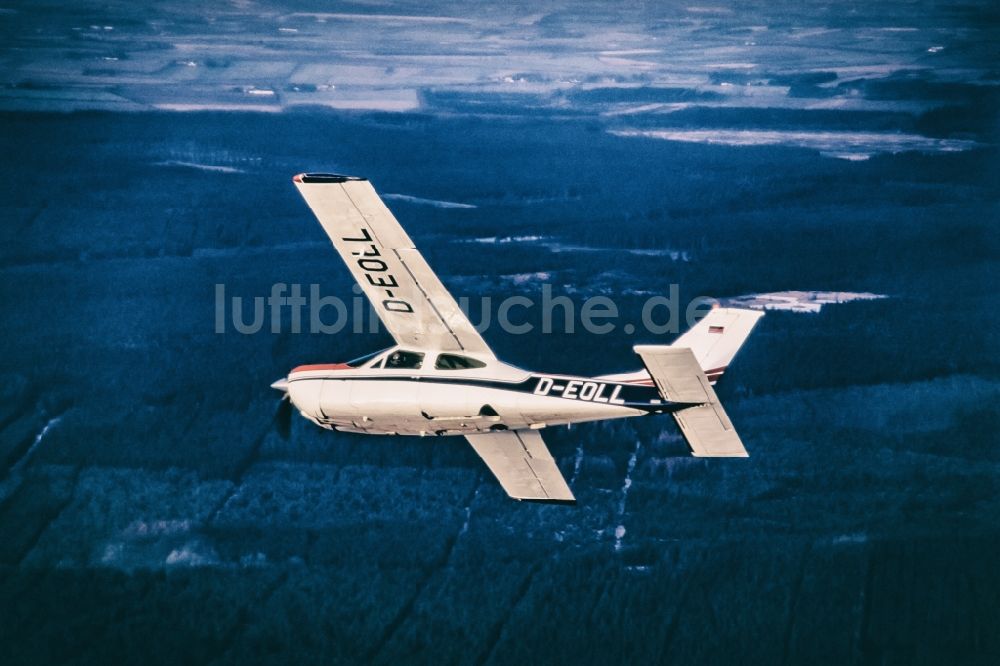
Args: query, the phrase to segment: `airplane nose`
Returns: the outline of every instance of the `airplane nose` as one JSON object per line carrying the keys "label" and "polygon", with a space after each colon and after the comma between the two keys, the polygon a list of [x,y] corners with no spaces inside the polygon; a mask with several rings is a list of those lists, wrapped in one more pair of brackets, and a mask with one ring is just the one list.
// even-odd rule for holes
{"label": "airplane nose", "polygon": [[315,420],[321,415],[320,406],[321,381],[297,381],[285,386],[290,400],[301,413],[308,418]]}
{"label": "airplane nose", "polygon": [[280,391],[287,393],[288,391],[288,385],[287,378],[284,377],[278,380],[277,380],[270,385],[271,388]]}

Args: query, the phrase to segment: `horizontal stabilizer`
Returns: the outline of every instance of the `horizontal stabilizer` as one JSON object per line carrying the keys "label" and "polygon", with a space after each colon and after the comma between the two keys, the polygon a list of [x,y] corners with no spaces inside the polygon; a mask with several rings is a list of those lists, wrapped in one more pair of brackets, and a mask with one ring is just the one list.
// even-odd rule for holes
{"label": "horizontal stabilizer", "polygon": [[684,409],[672,414],[694,455],[698,457],[748,457],[748,454],[732,424],[719,402]]}
{"label": "horizontal stabilizer", "polygon": [[699,457],[748,457],[747,453],[740,439],[702,368],[691,349],[661,346],[640,345],[633,348],[643,361],[664,399],[674,403],[687,403],[693,405],[676,411],[673,415],[693,454]]}
{"label": "horizontal stabilizer", "polygon": [[684,403],[709,403],[714,396],[714,392],[691,349],[649,345],[634,346],[634,351],[639,354],[663,397],[671,402]]}

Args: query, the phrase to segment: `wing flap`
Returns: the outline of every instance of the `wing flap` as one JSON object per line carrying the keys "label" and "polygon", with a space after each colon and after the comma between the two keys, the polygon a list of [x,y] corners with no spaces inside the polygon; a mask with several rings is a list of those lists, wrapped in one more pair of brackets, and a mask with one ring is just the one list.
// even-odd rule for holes
{"label": "wing flap", "polygon": [[548,502],[575,502],[575,498],[537,430],[515,430],[465,436],[475,451],[484,461],[510,497],[521,500]]}
{"label": "wing flap", "polygon": [[412,248],[399,249],[397,253],[412,278],[417,285],[436,319],[447,333],[446,338],[454,339],[460,350],[469,351],[493,355],[488,347],[462,310],[418,251]]}

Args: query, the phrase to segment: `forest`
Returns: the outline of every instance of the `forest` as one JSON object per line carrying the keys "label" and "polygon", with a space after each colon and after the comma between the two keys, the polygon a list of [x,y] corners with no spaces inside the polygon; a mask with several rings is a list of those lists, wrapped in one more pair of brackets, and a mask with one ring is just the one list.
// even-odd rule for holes
{"label": "forest", "polygon": [[[998,157],[994,128],[963,152],[883,152],[863,161],[835,159],[805,147],[711,145],[615,135],[616,119],[512,113],[442,95],[439,104],[476,104],[477,114],[335,112],[313,108],[284,113],[9,113],[2,116],[0,179],[0,305],[0,618],[0,663],[24,663],[636,663],[774,663],[989,664],[1000,660],[1000,538],[997,333]],[[594,295],[612,296],[624,320],[636,321],[645,298],[679,285],[682,300],[790,290],[872,291],[887,298],[826,306],[817,314],[769,312],[716,389],[750,452],[749,460],[692,459],[669,417],[545,430],[546,439],[579,501],[573,508],[510,502],[463,439],[369,437],[322,431],[298,417],[287,434],[274,423],[279,399],[268,385],[299,363],[344,361],[389,344],[386,334],[291,334],[215,332],[215,284],[240,297],[266,296],[274,283],[321,284],[325,293],[353,296],[351,278],[289,180],[303,170],[366,175],[388,203],[444,283],[458,296],[540,296],[543,282],[579,303]],[[543,371],[597,374],[637,368],[632,344],[668,341],[648,334],[544,334],[528,309],[535,333],[518,337],[493,326],[483,335],[504,361]],[[787,126],[829,123],[819,110],[774,120]],[[897,114],[867,120],[892,126]]]}

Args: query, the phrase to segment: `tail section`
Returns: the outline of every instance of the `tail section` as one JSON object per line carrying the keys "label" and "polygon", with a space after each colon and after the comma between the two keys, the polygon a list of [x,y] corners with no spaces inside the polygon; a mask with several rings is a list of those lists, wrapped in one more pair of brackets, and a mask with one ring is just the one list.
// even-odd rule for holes
{"label": "tail section", "polygon": [[[758,320],[765,314],[761,311],[731,308],[714,308],[694,326],[672,343],[671,348],[686,348],[691,350],[699,366],[705,373],[710,383],[714,385],[722,375],[748,337]],[[645,369],[639,371],[606,375],[598,378],[604,379],[642,384],[653,384],[650,375]]]}
{"label": "tail section", "polygon": [[700,457],[748,457],[747,453],[729,418],[718,399],[708,377],[700,366],[693,349],[670,346],[639,345],[633,348],[640,356],[663,398],[674,403],[686,403],[691,405],[672,413],[693,454]]}
{"label": "tail section", "polygon": [[764,312],[730,308],[716,308],[670,346],[639,345],[634,348],[642,359],[650,376],[664,399],[676,403],[686,403],[691,405],[672,413],[693,454],[700,457],[748,457],[747,452],[712,387],[727,368]]}
{"label": "tail section", "polygon": [[699,365],[713,384],[719,379],[746,340],[759,319],[765,314],[761,311],[731,308],[715,308],[671,345],[672,348],[687,348],[691,350]]}

